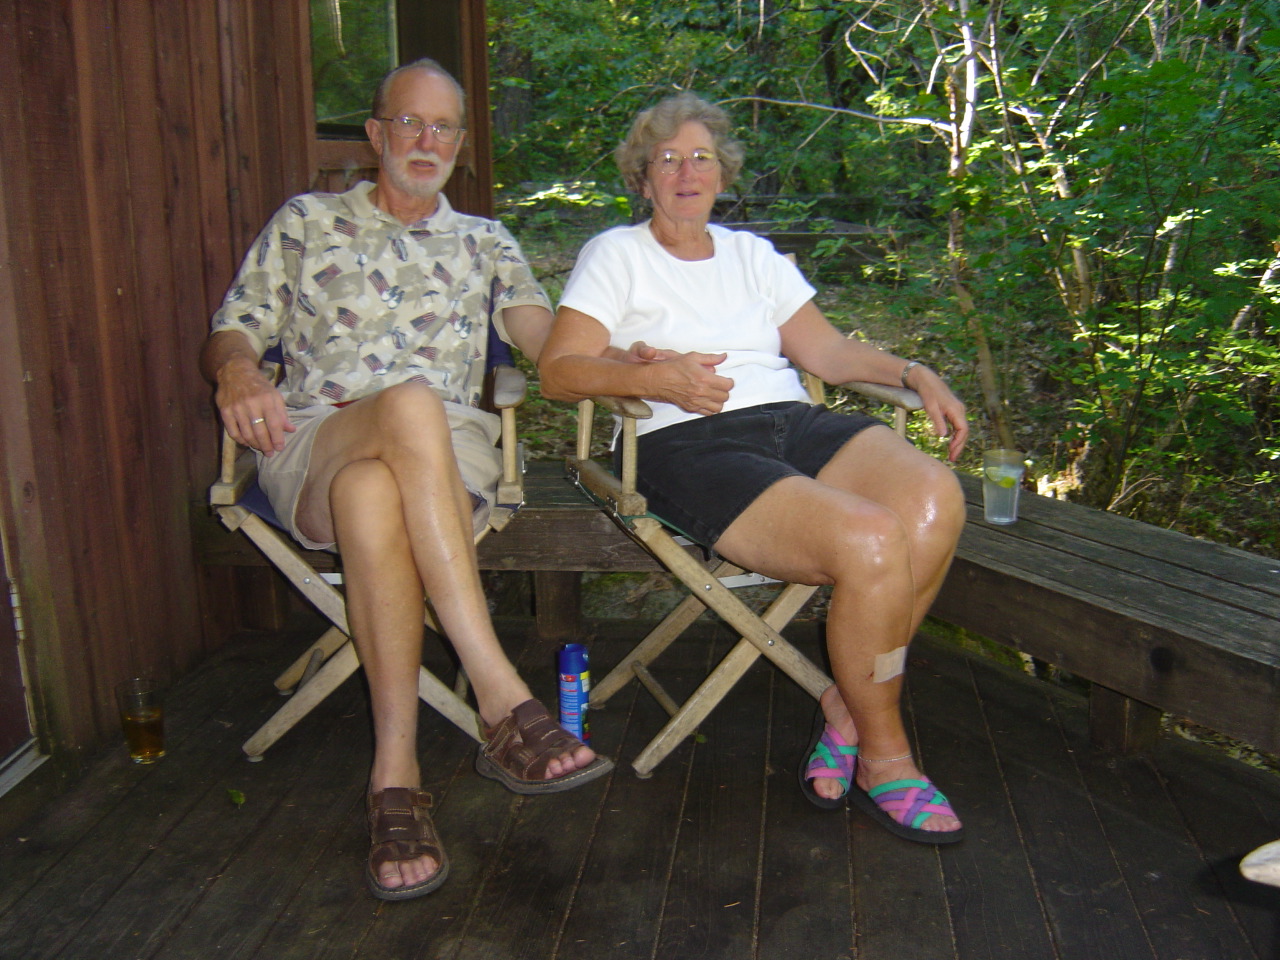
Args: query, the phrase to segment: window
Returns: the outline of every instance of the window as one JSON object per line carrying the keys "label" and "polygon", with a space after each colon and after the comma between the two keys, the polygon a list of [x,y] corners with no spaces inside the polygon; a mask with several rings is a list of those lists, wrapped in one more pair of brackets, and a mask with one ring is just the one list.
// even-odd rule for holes
{"label": "window", "polygon": [[310,0],[313,88],[319,137],[364,139],[363,124],[368,117],[375,86],[389,69],[425,56],[434,58],[463,82],[460,26],[463,6],[479,6],[466,0]]}
{"label": "window", "polygon": [[311,0],[312,71],[318,134],[325,137],[364,137],[363,125],[369,114],[372,94],[377,83],[397,62],[397,0]]}

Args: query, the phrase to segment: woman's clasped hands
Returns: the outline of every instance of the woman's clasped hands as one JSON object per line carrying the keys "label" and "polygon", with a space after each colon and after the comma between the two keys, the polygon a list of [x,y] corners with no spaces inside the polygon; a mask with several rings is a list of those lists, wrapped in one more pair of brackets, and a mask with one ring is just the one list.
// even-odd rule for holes
{"label": "woman's clasped hands", "polygon": [[724,353],[710,354],[693,351],[685,353],[653,347],[638,340],[628,351],[628,359],[633,362],[649,364],[652,369],[643,398],[675,404],[687,412],[708,415],[720,412],[727,401],[734,384],[734,380],[716,374],[716,368],[728,358]]}

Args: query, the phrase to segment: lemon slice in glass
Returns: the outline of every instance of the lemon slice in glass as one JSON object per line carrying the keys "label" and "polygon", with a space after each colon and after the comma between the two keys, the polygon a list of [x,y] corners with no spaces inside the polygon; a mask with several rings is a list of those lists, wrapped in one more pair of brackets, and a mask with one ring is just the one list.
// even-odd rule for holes
{"label": "lemon slice in glass", "polygon": [[1009,474],[1003,473],[996,468],[988,468],[986,471],[986,478],[997,485],[1003,488],[1012,488],[1016,483],[1018,479],[1014,476]]}

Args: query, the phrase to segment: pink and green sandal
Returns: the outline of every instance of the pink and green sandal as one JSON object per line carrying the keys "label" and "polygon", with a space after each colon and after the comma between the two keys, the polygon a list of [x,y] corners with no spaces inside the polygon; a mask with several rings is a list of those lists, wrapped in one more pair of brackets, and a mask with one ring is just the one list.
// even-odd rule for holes
{"label": "pink and green sandal", "polygon": [[[827,810],[838,809],[844,804],[856,767],[858,747],[847,743],[834,727],[826,722],[820,708],[815,721],[811,745],[799,768],[799,780],[803,793],[814,805]],[[842,794],[836,798],[823,797],[815,792],[812,781],[817,778],[830,778],[838,781],[842,787]]]}
{"label": "pink and green sandal", "polygon": [[916,842],[937,845],[954,843],[963,839],[963,827],[950,831],[928,831],[920,828],[932,815],[956,816],[948,800],[926,777],[920,779],[904,779],[888,781],[867,791],[855,790],[850,794],[853,804],[895,835]]}

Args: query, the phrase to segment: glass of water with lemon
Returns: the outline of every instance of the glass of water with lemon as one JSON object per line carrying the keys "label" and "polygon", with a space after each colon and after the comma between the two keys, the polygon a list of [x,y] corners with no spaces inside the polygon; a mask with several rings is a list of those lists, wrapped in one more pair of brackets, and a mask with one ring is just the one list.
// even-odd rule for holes
{"label": "glass of water with lemon", "polygon": [[1025,454],[1019,451],[1006,449],[992,449],[983,452],[983,478],[984,516],[987,522],[995,524],[1008,524],[1016,521],[1018,501],[1021,481],[1025,471]]}

